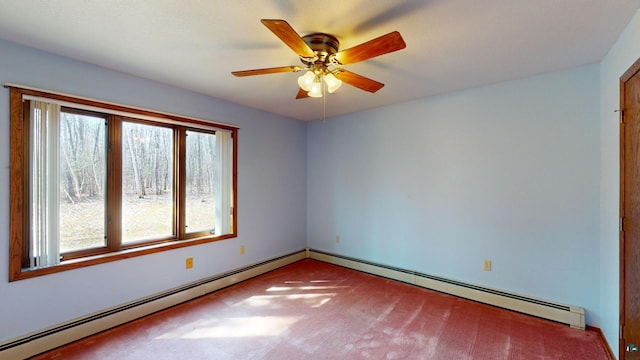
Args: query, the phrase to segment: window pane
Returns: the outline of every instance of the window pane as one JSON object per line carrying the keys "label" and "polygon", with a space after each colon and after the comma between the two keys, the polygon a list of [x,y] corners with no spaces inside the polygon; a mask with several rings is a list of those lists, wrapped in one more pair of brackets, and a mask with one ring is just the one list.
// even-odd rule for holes
{"label": "window pane", "polygon": [[173,185],[173,130],[169,128],[127,122],[123,122],[122,127],[122,244],[139,241],[174,236],[174,214],[173,206],[174,202]]}
{"label": "window pane", "polygon": [[61,112],[60,120],[60,140],[59,165],[60,187],[60,253],[105,246],[105,177],[106,173],[105,138],[105,118]]}
{"label": "window pane", "polygon": [[188,233],[200,232],[204,231],[213,232],[215,225],[215,219],[216,205],[214,197],[214,188],[216,175],[214,165],[216,138],[215,134],[192,131],[187,131],[186,151],[186,224]]}

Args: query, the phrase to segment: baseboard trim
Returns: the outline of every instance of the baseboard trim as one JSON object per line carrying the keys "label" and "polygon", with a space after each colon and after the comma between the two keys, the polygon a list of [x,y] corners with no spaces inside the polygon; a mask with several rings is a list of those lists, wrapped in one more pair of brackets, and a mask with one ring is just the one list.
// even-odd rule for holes
{"label": "baseboard trim", "polygon": [[587,325],[586,330],[592,331],[597,333],[600,337],[602,340],[608,354],[610,360],[614,360],[617,358],[616,357],[605,336],[601,328],[593,326]]}
{"label": "baseboard trim", "polygon": [[562,323],[566,324],[574,328],[585,330],[585,318],[584,309],[580,307],[562,304],[546,300],[472,284],[382,264],[308,248],[307,256],[313,259],[392,279],[464,298]]}
{"label": "baseboard trim", "polygon": [[308,253],[306,250],[299,251],[250,265],[223,273],[140,299],[44,329],[0,344],[0,359],[24,359],[111,328],[173,306],[238,283],[306,258]]}
{"label": "baseboard trim", "polygon": [[[360,271],[484,303],[567,324],[574,328],[585,329],[584,309],[572,306],[475,285],[405,269],[313,249],[307,248],[302,250],[213,276],[147,297],[50,327],[0,344],[0,359],[27,358],[125,323],[252,278],[292,263],[308,258]],[[604,339],[609,352],[614,355],[600,330],[600,336]]]}

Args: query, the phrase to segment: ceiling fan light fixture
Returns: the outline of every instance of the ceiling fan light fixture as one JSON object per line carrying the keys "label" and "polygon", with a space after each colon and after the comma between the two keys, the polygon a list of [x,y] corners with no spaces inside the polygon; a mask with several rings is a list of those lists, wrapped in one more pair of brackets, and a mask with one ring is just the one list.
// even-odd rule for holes
{"label": "ceiling fan light fixture", "polygon": [[331,73],[327,73],[324,77],[324,80],[327,86],[327,90],[330,94],[334,92],[342,85],[342,81],[337,78]]}
{"label": "ceiling fan light fixture", "polygon": [[314,72],[312,71],[307,71],[306,73],[298,78],[298,84],[303,90],[307,91],[311,91],[314,81],[316,77]]}
{"label": "ceiling fan light fixture", "polygon": [[320,82],[313,82],[313,84],[308,94],[310,97],[319,98],[323,96],[322,93],[322,83]]}

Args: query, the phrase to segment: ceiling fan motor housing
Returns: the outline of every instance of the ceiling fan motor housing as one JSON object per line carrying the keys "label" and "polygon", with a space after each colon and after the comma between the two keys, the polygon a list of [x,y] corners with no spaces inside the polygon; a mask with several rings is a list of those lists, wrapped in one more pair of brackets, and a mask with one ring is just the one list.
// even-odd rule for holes
{"label": "ceiling fan motor housing", "polygon": [[310,65],[320,63],[324,64],[328,62],[330,56],[336,54],[339,49],[339,41],[335,36],[323,33],[314,33],[303,36],[302,38],[305,42],[313,51],[316,55],[318,59],[312,59],[301,57],[301,61],[307,65]]}

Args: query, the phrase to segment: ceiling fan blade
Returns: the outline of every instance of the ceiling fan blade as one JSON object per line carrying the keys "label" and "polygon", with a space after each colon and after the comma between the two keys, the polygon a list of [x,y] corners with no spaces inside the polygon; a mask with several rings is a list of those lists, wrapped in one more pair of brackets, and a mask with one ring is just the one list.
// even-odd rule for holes
{"label": "ceiling fan blade", "polygon": [[299,35],[285,20],[269,19],[263,19],[260,21],[288,46],[299,56],[304,57],[311,58],[315,57],[315,53]]}
{"label": "ceiling fan blade", "polygon": [[296,96],[296,99],[308,98],[308,92],[304,90],[301,88],[299,88],[299,90]]}
{"label": "ceiling fan blade", "polygon": [[335,74],[337,78],[350,85],[358,88],[362,90],[374,93],[381,89],[384,85],[384,84],[368,78],[346,70],[341,70]]}
{"label": "ceiling fan blade", "polygon": [[394,31],[351,48],[339,52],[335,54],[335,58],[339,63],[344,65],[358,62],[381,55],[403,49],[407,46],[406,45],[402,37],[398,31]]}
{"label": "ceiling fan blade", "polygon": [[286,66],[282,67],[278,67],[259,69],[236,71],[232,72],[232,74],[239,77],[268,74],[288,72],[294,72],[299,71],[303,68],[299,66]]}

